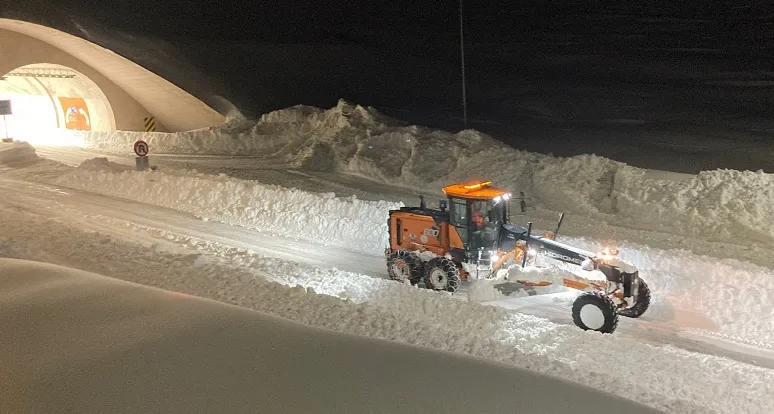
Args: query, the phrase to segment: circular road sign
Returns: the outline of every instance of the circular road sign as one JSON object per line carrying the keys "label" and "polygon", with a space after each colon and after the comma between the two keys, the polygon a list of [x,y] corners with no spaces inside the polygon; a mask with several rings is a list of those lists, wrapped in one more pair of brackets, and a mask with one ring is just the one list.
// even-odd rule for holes
{"label": "circular road sign", "polygon": [[137,155],[138,156],[143,157],[147,155],[149,151],[149,149],[148,145],[145,141],[141,140],[139,140],[134,143],[134,151]]}

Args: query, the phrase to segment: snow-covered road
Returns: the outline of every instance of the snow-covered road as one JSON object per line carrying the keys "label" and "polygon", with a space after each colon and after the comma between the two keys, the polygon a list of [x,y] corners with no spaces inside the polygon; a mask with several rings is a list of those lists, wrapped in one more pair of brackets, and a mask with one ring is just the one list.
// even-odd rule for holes
{"label": "snow-covered road", "polygon": [[[262,158],[212,155],[151,154],[151,163],[162,168],[183,168],[213,175],[222,173],[234,178],[314,192],[332,193],[339,197],[355,196],[362,200],[400,202],[408,204],[418,203],[420,194],[431,200],[444,197],[440,189],[414,188],[398,185],[387,185],[370,180],[365,177],[289,168],[286,163],[270,162]],[[588,237],[609,242],[632,243],[667,250],[685,250],[700,256],[722,259],[735,259],[774,269],[774,245],[755,243],[742,238],[726,238],[722,240],[687,235],[668,227],[645,226],[632,220],[621,220],[613,216],[587,217],[570,212],[562,227],[562,235],[578,237]],[[76,147],[65,147],[35,146],[37,154],[45,158],[73,167],[97,157],[103,157],[114,163],[134,168],[134,154],[128,150],[122,153],[107,153]],[[544,206],[533,206],[530,199],[527,216],[514,216],[524,226],[529,219],[539,228],[553,228],[560,212]],[[656,171],[646,171],[652,178],[684,176],[680,174]]]}
{"label": "snow-covered road", "polygon": [[[234,306],[43,263],[0,258],[0,325],[14,335],[0,335],[3,394],[0,400],[0,412],[88,412],[92,413],[185,412],[379,412],[510,413],[520,409],[535,413],[598,413],[614,406],[628,414],[649,414],[658,412],[604,392],[504,364],[495,364],[466,356],[316,328]],[[468,383],[474,377],[477,387],[461,388],[448,385]]]}
{"label": "snow-covered road", "polygon": [[[592,225],[581,220],[570,222],[566,238],[576,244],[593,247],[603,240],[616,243],[648,276],[656,294],[653,309],[640,320],[624,319],[615,335],[602,337],[582,332],[570,324],[568,294],[508,298],[483,306],[466,301],[464,295],[447,296],[386,281],[384,260],[368,244],[349,247],[312,237],[294,237],[301,225],[262,227],[272,225],[273,216],[260,216],[261,207],[244,204],[251,185],[222,178],[185,177],[167,166],[149,175],[112,170],[110,165],[96,164],[83,169],[48,165],[21,172],[30,163],[22,162],[0,173],[0,209],[4,232],[0,241],[0,254],[47,261],[264,310],[317,326],[431,346],[549,371],[672,412],[733,412],[741,407],[750,412],[774,406],[767,396],[774,381],[774,357],[766,328],[771,310],[765,307],[770,289],[772,270],[749,263],[702,256],[683,250],[667,250],[645,242],[658,239],[659,233],[648,234],[606,224],[611,234],[640,236],[602,239],[576,237]],[[329,181],[319,173],[311,186],[317,191],[355,190],[382,196],[375,200],[405,200],[416,193],[400,188],[357,187],[355,181],[343,176]],[[280,292],[258,280],[300,287],[299,297],[283,304]],[[298,180],[304,173],[261,165],[278,182]],[[344,225],[369,225],[368,217],[349,222],[325,209],[318,218]],[[67,150],[63,156],[74,166],[79,156],[94,157],[94,153]],[[309,316],[302,311],[304,301],[327,303]],[[602,351],[613,366],[596,363],[587,356]],[[266,207],[293,216],[281,199]],[[214,173],[218,163],[230,158],[202,157]],[[222,186],[221,191],[236,191],[221,199],[205,186]],[[358,206],[367,215],[381,209],[387,205],[373,204]],[[746,292],[734,287],[734,280],[751,283],[754,291]],[[633,377],[619,365],[624,362],[643,372]],[[358,242],[357,234],[342,232],[345,241]],[[325,202],[340,202],[349,210],[358,203],[337,199]],[[722,329],[723,336],[706,336],[712,329]],[[132,157],[119,157],[117,161],[131,166]],[[553,361],[547,365],[533,359],[541,356]],[[257,161],[241,158],[243,165],[255,165]],[[362,319],[369,312],[379,313],[379,317]],[[765,315],[757,320],[742,320],[755,315]],[[55,159],[57,151],[42,151]],[[713,309],[717,304],[734,308]],[[732,381],[742,385],[730,389]]]}
{"label": "snow-covered road", "polygon": [[[84,231],[94,232],[127,241],[149,245],[164,245],[166,251],[187,254],[195,252],[218,256],[237,263],[254,256],[278,259],[282,261],[343,270],[376,278],[387,278],[385,262],[383,256],[319,244],[212,221],[205,221],[190,214],[167,208],[101,195],[64,187],[0,177],[0,192],[6,195],[0,201],[0,205],[77,226]],[[669,345],[704,354],[722,356],[746,363],[774,369],[774,349],[748,347],[740,343],[689,331],[694,328],[715,329],[701,314],[688,309],[664,311],[656,308],[657,316],[647,315],[639,319],[622,319],[616,334],[658,346]],[[556,323],[573,326],[569,310],[576,292],[568,291],[531,296],[517,295],[488,302],[489,304],[548,319]],[[458,294],[450,299],[466,299],[468,286],[464,285]],[[670,302],[662,301],[657,304],[662,307],[671,306]],[[330,285],[344,282],[330,279]],[[303,286],[308,285],[303,281],[295,281]]]}
{"label": "snow-covered road", "polygon": [[386,277],[386,267],[383,258],[340,248],[333,248],[300,240],[293,240],[281,235],[261,234],[255,230],[213,222],[204,221],[190,214],[162,207],[90,193],[74,189],[0,178],[0,192],[5,195],[0,203],[9,206],[39,215],[49,217],[80,226],[84,230],[119,236],[128,240],[156,243],[160,240],[170,241],[185,248],[196,241],[203,244],[195,246],[216,254],[222,249],[235,249],[302,263],[337,268],[349,271],[355,271],[377,277]]}
{"label": "snow-covered road", "polygon": [[[774,251],[763,245],[757,245],[738,239],[719,242],[688,237],[667,229],[641,230],[632,222],[616,223],[572,214],[563,224],[563,240],[594,251],[604,244],[618,246],[627,258],[634,261],[655,291],[659,306],[649,312],[645,319],[663,326],[655,326],[672,334],[678,332],[702,340],[709,332],[713,343],[735,342],[756,346],[774,356],[774,331],[767,325],[774,315],[771,293],[774,289]],[[253,220],[246,218],[249,210],[263,207],[245,203],[243,198],[252,196],[243,189],[254,182],[241,180],[218,191],[234,191],[229,197],[240,200],[192,208],[172,200],[160,203],[177,209],[182,208],[213,220],[248,226],[266,232],[265,226],[273,226],[271,219]],[[199,170],[198,159],[209,172],[215,172],[218,165],[233,165],[245,171],[257,171],[281,184],[286,181],[293,182],[306,172],[263,164],[260,159],[232,158],[224,156],[190,156],[170,155],[159,157],[163,160],[185,159]],[[379,199],[411,203],[417,201],[401,187],[390,187],[344,175],[327,174],[328,177],[339,177],[331,181],[319,176],[313,180],[316,191],[332,192],[347,188],[344,197],[360,192],[384,191]],[[351,244],[338,248],[347,259],[321,262],[311,257],[313,263],[335,264],[339,268],[384,277],[384,267],[380,264],[379,245],[367,259],[347,256],[367,249],[357,245],[383,237],[384,228],[376,228],[377,234],[354,235],[347,232]],[[102,182],[93,180],[88,177],[79,187],[125,198],[156,203],[162,195],[152,194],[135,195],[131,193],[135,188],[147,193],[142,184],[154,185],[158,180],[128,184],[113,180]],[[98,153],[93,151],[71,148],[45,148],[41,153],[52,159],[78,165]],[[339,252],[320,246],[319,238],[297,250],[292,243],[270,252],[271,246],[264,246],[262,251],[291,260],[298,250],[321,251],[320,257],[336,256]],[[551,227],[557,213],[540,207],[529,210],[529,219],[545,229]],[[208,190],[201,203],[212,203],[211,198],[222,197],[217,191],[209,191],[207,186],[223,186],[221,180],[185,190],[195,195]],[[128,156],[115,156],[110,158],[122,165],[132,165],[133,159]],[[255,239],[247,232],[235,238],[246,242]],[[372,223],[343,222],[339,226],[372,225]],[[217,232],[230,233],[234,227],[222,226]],[[278,231],[288,237],[295,235],[280,227]],[[188,182],[176,180],[175,185],[186,186]],[[564,309],[568,304],[565,300],[556,306]],[[565,313],[556,321],[567,322]],[[534,309],[516,304],[521,310]],[[671,296],[662,296],[658,292],[669,292]],[[291,255],[282,255],[282,251],[292,251]],[[74,181],[82,180],[75,174]],[[708,320],[710,314],[715,322]]]}
{"label": "snow-covered road", "polygon": [[[251,156],[197,155],[166,153],[159,154],[153,153],[149,158],[154,166],[194,170],[211,175],[226,174],[231,177],[247,180],[258,180],[263,183],[315,192],[332,192],[345,198],[354,195],[360,199],[376,201],[383,200],[393,201],[418,199],[420,194],[427,196],[427,192],[415,189],[383,184],[360,177],[317,171],[302,171],[280,161],[273,162]],[[130,149],[122,153],[108,153],[77,147],[62,147],[36,146],[36,152],[42,157],[74,167],[89,159],[104,157],[114,163],[135,167],[134,155]],[[442,196],[439,190],[435,195]]]}
{"label": "snow-covered road", "polygon": [[[33,210],[0,204],[0,255],[53,262],[151,286],[161,287],[259,310],[313,326],[404,342],[481,357],[551,374],[633,399],[668,412],[733,412],[740,407],[747,413],[764,412],[774,405],[761,396],[769,395],[774,371],[711,356],[687,352],[674,347],[651,347],[621,336],[585,333],[572,326],[555,325],[547,321],[498,308],[464,303],[421,289],[412,289],[395,283],[351,273],[312,268],[263,257],[223,261],[206,254],[191,252],[186,255],[168,252],[174,245],[162,240],[152,248],[123,240],[121,236],[102,232],[94,233],[47,216],[37,216]],[[348,294],[352,300],[340,300]]]}

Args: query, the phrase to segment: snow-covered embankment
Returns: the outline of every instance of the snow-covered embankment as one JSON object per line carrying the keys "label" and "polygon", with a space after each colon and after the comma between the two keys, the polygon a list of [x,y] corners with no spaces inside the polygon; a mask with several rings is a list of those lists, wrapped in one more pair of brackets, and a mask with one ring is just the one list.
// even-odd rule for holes
{"label": "snow-covered embankment", "polygon": [[148,140],[154,152],[167,153],[246,155],[278,161],[306,169],[358,175],[385,183],[436,191],[444,184],[474,178],[485,178],[514,191],[525,190],[541,207],[629,227],[650,229],[707,240],[774,245],[774,175],[760,172],[726,170],[706,171],[696,175],[658,174],[598,156],[586,155],[563,158],[515,150],[477,131],[469,130],[452,133],[407,124],[382,115],[373,109],[342,102],[327,110],[305,106],[298,106],[265,114],[257,121],[236,121],[219,127],[174,134],[113,132],[85,134],[83,138],[89,148],[125,152],[138,137]]}
{"label": "snow-covered embankment", "polygon": [[81,166],[53,181],[59,185],[142,202],[192,213],[201,218],[255,229],[268,233],[376,254],[381,253],[387,244],[387,210],[401,207],[402,204],[358,200],[355,196],[343,199],[330,193],[312,193],[228,177],[224,175],[214,176],[183,170],[138,172],[100,158],[84,162]]}

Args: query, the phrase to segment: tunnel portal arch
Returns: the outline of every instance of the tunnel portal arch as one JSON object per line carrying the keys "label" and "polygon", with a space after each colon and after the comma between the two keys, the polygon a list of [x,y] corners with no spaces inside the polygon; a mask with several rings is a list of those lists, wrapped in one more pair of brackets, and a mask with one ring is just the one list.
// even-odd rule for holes
{"label": "tunnel portal arch", "polygon": [[[67,115],[72,118],[70,124],[74,129],[89,128],[94,131],[146,131],[151,118],[157,132],[180,132],[211,127],[224,123],[225,117],[199,99],[167,80],[114,52],[85,39],[50,27],[18,20],[0,18],[0,73],[4,80],[0,80],[0,101],[25,90],[30,92],[29,97],[10,99],[15,113],[7,118],[22,114],[26,107],[37,106],[42,112],[38,127],[54,125],[60,129],[67,129]],[[9,119],[8,126],[15,122]]]}

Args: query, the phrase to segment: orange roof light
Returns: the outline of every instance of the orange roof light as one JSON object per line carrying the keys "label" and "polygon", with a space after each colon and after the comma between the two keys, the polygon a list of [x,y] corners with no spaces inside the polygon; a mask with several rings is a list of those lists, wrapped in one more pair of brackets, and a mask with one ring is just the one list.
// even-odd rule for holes
{"label": "orange roof light", "polygon": [[486,181],[472,182],[468,181],[467,183],[449,185],[443,188],[443,192],[449,196],[483,200],[491,199],[508,193],[507,191],[497,188],[491,187],[492,181]]}
{"label": "orange roof light", "polygon": [[472,190],[479,189],[491,185],[491,181],[485,181],[487,182],[482,182],[474,184],[464,186],[465,189]]}

